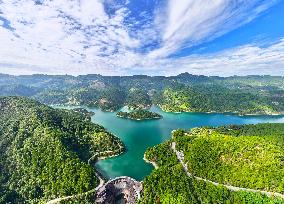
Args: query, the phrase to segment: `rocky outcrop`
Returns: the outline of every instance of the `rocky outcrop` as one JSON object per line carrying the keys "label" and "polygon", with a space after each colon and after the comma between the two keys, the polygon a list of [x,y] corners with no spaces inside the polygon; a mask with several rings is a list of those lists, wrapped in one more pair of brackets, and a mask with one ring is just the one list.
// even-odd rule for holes
{"label": "rocky outcrop", "polygon": [[118,177],[114,179],[109,181],[102,186],[102,187],[97,190],[96,197],[96,203],[101,204],[113,204],[117,201],[115,200],[122,195],[124,197],[126,204],[135,204],[135,201],[139,199],[140,198],[140,194],[142,190],[142,184],[134,179],[133,179],[129,177]]}

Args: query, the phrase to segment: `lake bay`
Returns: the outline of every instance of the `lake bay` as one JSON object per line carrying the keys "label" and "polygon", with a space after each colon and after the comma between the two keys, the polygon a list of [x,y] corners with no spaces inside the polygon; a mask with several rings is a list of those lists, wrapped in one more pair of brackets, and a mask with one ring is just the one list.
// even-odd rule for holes
{"label": "lake bay", "polygon": [[88,110],[92,110],[96,114],[92,117],[92,121],[103,126],[122,140],[126,146],[127,151],[122,155],[109,159],[98,161],[96,165],[105,178],[109,179],[121,176],[129,176],[138,180],[142,180],[145,176],[149,175],[153,168],[151,164],[146,163],[143,159],[144,152],[148,148],[163,142],[171,137],[171,131],[175,129],[189,129],[194,127],[209,126],[218,126],[230,124],[251,124],[271,122],[284,122],[284,116],[241,116],[226,114],[187,113],[167,113],[155,106],[152,106],[151,111],[161,114],[163,118],[159,120],[155,120],[135,121],[116,117],[115,112],[104,112],[96,108],[88,108]]}

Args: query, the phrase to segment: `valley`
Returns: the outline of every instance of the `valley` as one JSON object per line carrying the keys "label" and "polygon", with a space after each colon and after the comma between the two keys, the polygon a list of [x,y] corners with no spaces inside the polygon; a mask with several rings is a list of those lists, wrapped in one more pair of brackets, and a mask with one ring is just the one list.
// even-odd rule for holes
{"label": "valley", "polygon": [[0,204],[284,204],[284,4],[284,0],[99,0],[0,0]]}
{"label": "valley", "polygon": [[[280,181],[282,173],[281,161],[283,150],[282,142],[284,130],[280,124],[284,122],[283,111],[283,98],[284,86],[282,77],[256,76],[221,78],[189,75],[185,73],[174,77],[150,77],[146,76],[118,77],[104,77],[99,75],[73,76],[52,76],[44,75],[0,77],[1,135],[1,167],[4,171],[1,175],[1,202],[44,203],[93,203],[100,197],[103,204],[106,200],[114,202],[127,194],[131,202],[144,203],[194,203],[213,202],[246,203],[265,202],[282,203],[282,191],[283,185]],[[121,186],[131,186],[132,181],[138,182],[133,186],[138,186],[143,181],[138,197],[132,193]],[[255,126],[243,124],[261,124]]]}
{"label": "valley", "polygon": [[259,76],[255,75],[249,76],[216,77],[214,76],[192,75],[188,73],[184,73],[176,76],[149,76],[145,75],[123,76],[105,76],[92,74],[75,76],[67,75],[23,75],[17,76],[0,74],[0,96],[14,95],[29,97],[49,105],[65,105],[86,106],[97,107],[105,111],[116,111],[127,105],[131,110],[148,109],[153,105],[157,105],[167,112],[199,112],[222,113],[234,113],[240,115],[256,115],[267,114],[271,115],[284,113],[284,78],[280,76]]}

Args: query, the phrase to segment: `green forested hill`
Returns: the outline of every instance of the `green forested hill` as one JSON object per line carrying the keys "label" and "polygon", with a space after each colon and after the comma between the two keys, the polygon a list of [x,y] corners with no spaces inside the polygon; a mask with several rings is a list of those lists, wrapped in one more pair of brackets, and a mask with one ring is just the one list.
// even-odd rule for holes
{"label": "green forested hill", "polygon": [[284,77],[278,76],[245,76],[217,77],[197,76],[186,73],[175,76],[168,77],[160,76],[147,76],[143,75],[127,76],[108,76],[94,75],[72,76],[66,75],[58,76],[40,75],[20,76],[0,75],[0,96],[9,96],[13,95],[26,96],[33,98],[43,103],[49,104],[97,106],[104,110],[111,111],[117,110],[126,105],[133,109],[138,109],[149,108],[152,104],[159,105],[163,110],[173,112],[181,112],[185,111],[198,112],[231,112],[241,114],[271,114],[284,113]]}
{"label": "green forested hill", "polygon": [[[196,128],[189,131],[178,130],[173,133],[173,138],[169,141],[147,150],[145,157],[149,160],[156,163],[159,167],[152,172],[149,176],[145,178],[143,183],[144,191],[140,203],[248,203],[284,203],[283,199],[258,193],[245,191],[233,191],[224,186],[225,185],[279,193],[284,194],[284,184],[283,180],[284,172],[283,160],[284,156],[284,124],[260,124],[256,125],[227,126],[218,128]],[[184,171],[182,164],[178,159],[172,147],[173,141],[176,145],[176,149],[184,154],[183,161],[192,176],[188,176]],[[219,183],[218,187],[207,180]]]}
{"label": "green forested hill", "polygon": [[88,159],[99,152],[98,156],[103,156],[106,150],[109,156],[111,150],[115,155],[123,151],[124,147],[120,140],[108,132],[101,126],[91,123],[85,115],[71,111],[54,109],[30,99],[19,97],[0,97],[0,199],[0,203],[36,203],[43,202],[56,197],[81,193],[94,188],[98,185],[98,179],[96,176],[95,169],[88,163]]}

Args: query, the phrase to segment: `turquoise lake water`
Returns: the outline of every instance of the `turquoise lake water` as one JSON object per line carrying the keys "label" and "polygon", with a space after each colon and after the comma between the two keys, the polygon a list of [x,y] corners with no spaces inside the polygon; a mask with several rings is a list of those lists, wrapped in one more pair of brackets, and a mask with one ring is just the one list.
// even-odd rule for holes
{"label": "turquoise lake water", "polygon": [[149,175],[153,168],[151,164],[146,163],[143,159],[144,152],[147,148],[163,142],[171,137],[171,131],[178,128],[187,129],[203,126],[217,126],[229,124],[252,124],[268,122],[284,122],[284,116],[240,116],[225,114],[186,113],[182,113],[178,114],[174,113],[167,113],[162,111],[156,107],[152,107],[151,110],[157,112],[163,116],[163,119],[158,120],[136,121],[116,117],[115,113],[109,112],[104,112],[98,109],[87,109],[94,111],[95,115],[92,117],[92,121],[103,126],[122,140],[126,146],[127,150],[124,154],[113,158],[99,161],[96,165],[102,174],[109,179],[121,176],[129,176],[138,180],[142,180],[145,176]]}

